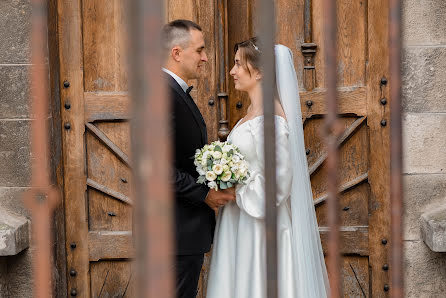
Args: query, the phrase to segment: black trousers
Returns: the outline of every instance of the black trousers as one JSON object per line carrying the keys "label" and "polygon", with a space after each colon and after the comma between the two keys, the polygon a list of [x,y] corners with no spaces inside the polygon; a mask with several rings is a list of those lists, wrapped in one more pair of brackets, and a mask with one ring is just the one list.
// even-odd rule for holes
{"label": "black trousers", "polygon": [[203,262],[204,256],[203,254],[199,255],[184,255],[176,256],[175,271],[176,269],[176,296],[179,298],[195,298],[197,294],[197,290],[199,278]]}

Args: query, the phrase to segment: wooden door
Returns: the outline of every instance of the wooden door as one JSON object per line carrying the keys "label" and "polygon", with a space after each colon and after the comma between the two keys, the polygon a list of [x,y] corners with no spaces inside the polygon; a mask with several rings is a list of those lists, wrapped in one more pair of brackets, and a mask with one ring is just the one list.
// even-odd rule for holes
{"label": "wooden door", "polygon": [[129,195],[130,191],[131,173],[129,164],[130,142],[128,83],[127,79],[126,62],[125,1],[102,1],[98,0],[78,1],[59,0],[58,5],[58,24],[60,52],[60,78],[64,176],[64,204],[66,224],[67,286],[67,296],[88,297],[134,297],[132,267],[130,260],[132,253],[131,233],[132,227],[132,201]]}
{"label": "wooden door", "polygon": [[[126,62],[125,0],[117,0],[106,2],[98,0],[80,1],[58,0],[58,20],[62,132],[64,169],[64,205],[66,225],[67,283],[67,294],[83,297],[134,297],[131,259],[133,255],[131,233],[132,215],[129,185],[131,181],[129,161],[130,146],[129,109]],[[387,51],[387,8],[385,0],[338,0],[339,109],[344,133],[340,141],[341,172],[340,181],[342,187],[341,206],[344,271],[344,290],[346,297],[385,297],[384,287],[388,282],[388,272],[382,269],[387,262],[387,247],[382,240],[389,238],[388,169],[389,165],[388,126],[382,126],[389,116],[389,109],[379,101],[388,96],[388,85],[382,83],[388,72]],[[183,18],[195,21],[203,27],[209,61],[205,67],[205,75],[200,79],[189,83],[195,86],[192,94],[207,122],[209,141],[217,140],[217,131],[229,120],[229,129],[242,117],[248,105],[247,98],[235,90],[227,72],[232,66],[234,44],[254,34],[255,1],[243,0],[166,0],[166,21]],[[325,111],[324,102],[324,77],[322,15],[322,0],[276,0],[278,25],[277,41],[292,49],[301,92],[301,103],[305,121],[305,135],[314,194],[324,247],[326,234],[326,217],[324,165],[324,148],[320,135]],[[200,284],[200,298],[205,294],[208,263],[207,256]],[[304,18],[304,2],[311,3],[312,23]],[[312,29],[305,38],[305,19]]]}
{"label": "wooden door", "polygon": [[[126,52],[127,42],[125,1],[80,0],[76,1],[58,0],[58,13],[61,107],[64,172],[64,205],[66,226],[67,286],[68,296],[91,297],[134,297],[132,266],[133,249],[132,240],[132,200],[130,195],[131,172],[129,159],[130,149],[130,129],[129,125],[130,111],[128,89]],[[214,13],[214,3],[210,1],[166,1],[166,21],[181,18],[192,19],[203,26],[209,59],[203,78],[189,83],[195,86],[191,94],[196,100],[201,111],[208,121],[209,140],[215,140],[217,128],[215,78]]]}
{"label": "wooden door", "polygon": [[[389,108],[383,99],[388,98],[389,87],[386,78],[388,73],[387,4],[382,0],[337,0],[338,32],[337,56],[338,60],[338,108],[342,130],[339,140],[340,162],[339,180],[341,193],[339,214],[341,218],[341,250],[343,257],[343,288],[345,297],[384,297],[388,295],[389,276],[385,264],[389,264],[387,256],[389,233],[389,133],[388,129]],[[277,33],[276,41],[292,49],[299,84],[306,146],[316,211],[324,250],[327,246],[328,233],[325,165],[326,153],[322,136],[326,110],[324,102],[325,88],[324,37],[322,0],[276,0]],[[227,12],[227,29],[226,33],[228,62],[227,69],[231,69],[234,58],[233,47],[237,43],[255,35],[256,1],[236,0],[227,0],[223,13]],[[229,122],[231,128],[244,115],[249,104],[247,96],[234,89],[233,80],[226,78],[228,91]]]}

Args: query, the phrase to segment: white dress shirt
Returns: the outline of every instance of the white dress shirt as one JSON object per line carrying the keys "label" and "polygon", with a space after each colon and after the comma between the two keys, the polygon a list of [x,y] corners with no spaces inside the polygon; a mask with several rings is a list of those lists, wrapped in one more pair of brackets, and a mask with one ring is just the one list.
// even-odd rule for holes
{"label": "white dress shirt", "polygon": [[185,93],[188,88],[189,87],[185,81],[177,75],[171,71],[165,68],[162,68],[163,71],[168,74],[174,79],[176,80],[176,81],[180,86],[183,90]]}

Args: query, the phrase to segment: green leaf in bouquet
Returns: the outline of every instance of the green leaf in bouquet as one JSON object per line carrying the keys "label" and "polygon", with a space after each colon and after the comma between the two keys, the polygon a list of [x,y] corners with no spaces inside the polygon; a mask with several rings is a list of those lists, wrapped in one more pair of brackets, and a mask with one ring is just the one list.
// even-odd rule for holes
{"label": "green leaf in bouquet", "polygon": [[208,168],[208,171],[212,171],[212,166],[209,165],[207,168]]}
{"label": "green leaf in bouquet", "polygon": [[213,166],[213,162],[212,159],[207,159],[207,164],[208,168],[210,165],[212,167]]}
{"label": "green leaf in bouquet", "polygon": [[220,181],[220,189],[222,189],[223,190],[228,188],[227,183],[222,181]]}
{"label": "green leaf in bouquet", "polygon": [[236,184],[236,179],[231,179],[228,181],[232,184]]}
{"label": "green leaf in bouquet", "polygon": [[234,150],[232,149],[230,150],[229,150],[228,154],[227,152],[228,156],[232,156],[234,154]]}
{"label": "green leaf in bouquet", "polygon": [[203,184],[204,183],[206,179],[205,176],[199,176],[197,180],[198,185],[199,184]]}
{"label": "green leaf in bouquet", "polygon": [[230,188],[234,185],[232,183],[228,181],[227,183],[226,183],[228,188]]}
{"label": "green leaf in bouquet", "polygon": [[222,149],[219,145],[215,145],[214,150],[214,151],[218,151],[222,153],[223,153]]}

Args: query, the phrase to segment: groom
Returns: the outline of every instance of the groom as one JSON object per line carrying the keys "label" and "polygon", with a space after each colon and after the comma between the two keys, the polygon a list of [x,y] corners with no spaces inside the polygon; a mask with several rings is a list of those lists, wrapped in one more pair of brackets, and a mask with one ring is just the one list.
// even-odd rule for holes
{"label": "groom", "polygon": [[165,25],[162,31],[165,60],[163,71],[165,72],[171,103],[174,152],[173,158],[174,166],[176,253],[175,267],[176,273],[176,287],[177,297],[196,298],[198,281],[203,261],[204,253],[209,251],[212,243],[215,225],[215,210],[229,202],[235,200],[234,195],[227,192],[211,190],[206,186],[196,183],[198,175],[195,168],[193,159],[196,149],[200,149],[208,142],[205,122],[198,108],[189,94],[192,87],[187,85],[187,81],[198,78],[204,63],[207,62],[204,39],[201,27],[195,23],[187,20],[175,20]]}

